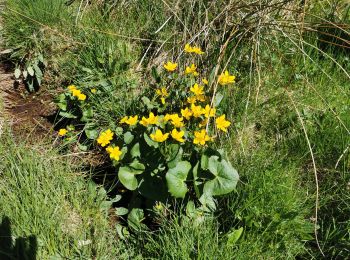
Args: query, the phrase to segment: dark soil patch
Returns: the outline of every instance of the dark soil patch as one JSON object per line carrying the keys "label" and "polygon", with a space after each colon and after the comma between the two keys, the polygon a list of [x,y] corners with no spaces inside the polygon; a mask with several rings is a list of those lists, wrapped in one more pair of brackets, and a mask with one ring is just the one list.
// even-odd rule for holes
{"label": "dark soil patch", "polygon": [[4,61],[0,65],[0,93],[4,106],[2,111],[0,111],[8,125],[12,128],[13,132],[16,136],[22,137],[27,136],[29,140],[35,142],[40,140],[53,133],[53,126],[49,119],[51,117],[56,113],[57,109],[53,101],[53,97],[47,91],[41,90],[38,92],[32,93],[28,93],[23,83],[15,81],[13,74],[14,67]]}

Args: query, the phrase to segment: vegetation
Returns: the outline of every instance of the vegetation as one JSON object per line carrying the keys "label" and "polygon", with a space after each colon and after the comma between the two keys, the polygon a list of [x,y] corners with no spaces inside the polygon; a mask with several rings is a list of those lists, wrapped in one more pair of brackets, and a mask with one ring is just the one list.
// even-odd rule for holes
{"label": "vegetation", "polygon": [[[349,50],[350,6],[346,1],[299,3],[295,1],[214,1],[101,1],[7,0],[2,16],[3,24],[2,34],[4,47],[11,49],[8,58],[17,69],[17,77],[24,81],[29,91],[42,90],[52,93],[60,110],[54,127],[61,142],[58,148],[46,147],[42,149],[14,141],[10,130],[6,130],[0,137],[0,198],[2,225],[11,226],[16,241],[13,246],[7,239],[7,249],[0,246],[0,254],[16,256],[29,248],[36,248],[37,259],[59,258],[134,259],[266,259],[318,259],[324,256],[328,259],[346,259],[350,254],[350,163]],[[139,122],[150,120],[151,112],[160,117],[176,113],[180,116],[188,97],[197,96],[201,85],[209,98],[222,101],[214,106],[225,118],[221,127],[227,131],[216,131],[220,124],[204,124],[210,136],[218,136],[210,144],[212,158],[220,154],[236,168],[240,178],[236,185],[212,198],[197,196],[195,178],[193,167],[198,163],[206,165],[202,158],[208,150],[194,141],[199,121],[177,129],[189,135],[171,137],[170,124],[146,128]],[[183,147],[185,160],[191,164],[191,169],[177,171],[181,176],[173,174],[169,165],[161,170],[163,184],[175,199],[154,198],[151,203],[139,199],[137,194],[142,193],[138,168],[142,164],[142,173],[157,158],[166,158],[166,154],[151,155],[139,152],[133,155],[137,142],[148,153],[162,153],[160,147]],[[101,154],[109,168],[103,172],[103,180],[96,184],[96,167],[89,168],[71,159],[71,151],[77,149]],[[226,71],[235,76],[233,85],[219,86]],[[168,70],[172,70],[169,60],[179,64],[176,73],[164,71],[164,63]],[[210,172],[206,172],[201,180],[205,183]],[[136,157],[138,165],[129,166]],[[163,143],[161,137],[171,140]],[[203,213],[203,205],[209,206]]]}

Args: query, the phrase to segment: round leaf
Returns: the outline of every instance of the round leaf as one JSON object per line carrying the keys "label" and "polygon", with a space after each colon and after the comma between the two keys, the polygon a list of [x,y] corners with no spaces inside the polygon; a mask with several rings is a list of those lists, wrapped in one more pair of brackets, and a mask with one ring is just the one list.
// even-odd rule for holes
{"label": "round leaf", "polygon": [[185,161],[181,161],[176,164],[176,167],[169,169],[169,170],[166,174],[166,178],[168,189],[171,195],[175,197],[176,198],[184,198],[186,193],[187,193],[187,186],[185,182],[187,178],[187,176],[191,168],[191,164],[189,162]]}

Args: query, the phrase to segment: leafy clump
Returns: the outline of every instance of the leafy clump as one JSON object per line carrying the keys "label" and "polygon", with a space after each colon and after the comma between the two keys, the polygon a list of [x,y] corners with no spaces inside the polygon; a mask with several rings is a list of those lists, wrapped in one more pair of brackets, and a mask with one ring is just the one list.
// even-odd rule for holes
{"label": "leafy clump", "polygon": [[[89,109],[89,95],[99,95],[96,91],[84,94],[75,86],[69,86],[68,91],[60,96],[58,103],[61,109],[61,115],[71,118],[78,118],[87,124],[85,128],[86,136],[105,151],[109,156],[117,170],[117,177],[125,188],[151,201],[166,202],[170,197],[194,200],[199,202],[202,210],[209,211],[216,209],[214,197],[230,193],[235,189],[239,177],[237,172],[226,158],[222,151],[215,149],[215,140],[220,137],[220,133],[226,133],[231,123],[227,119],[220,106],[223,96],[220,91],[224,86],[233,84],[236,76],[230,75],[227,70],[215,80],[214,76],[208,79],[201,78],[194,63],[186,66],[183,73],[179,72],[179,67],[177,63],[169,61],[163,65],[163,72],[159,73],[154,69],[152,74],[156,84],[156,88],[149,87],[140,97],[138,109],[121,117],[104,129],[100,127],[91,128],[91,123],[86,123],[93,121],[93,114]],[[204,53],[199,47],[186,45],[185,52],[200,56]],[[62,129],[58,132],[63,136],[69,135],[69,131]]]}

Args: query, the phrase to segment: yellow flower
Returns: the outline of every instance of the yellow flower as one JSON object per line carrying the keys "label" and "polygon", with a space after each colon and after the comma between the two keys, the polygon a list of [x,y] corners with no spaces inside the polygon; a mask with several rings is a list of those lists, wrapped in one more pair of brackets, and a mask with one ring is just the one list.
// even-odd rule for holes
{"label": "yellow flower", "polygon": [[192,103],[191,108],[192,112],[194,117],[199,117],[204,113],[204,109],[199,105],[197,106],[193,104]]}
{"label": "yellow flower", "polygon": [[225,72],[220,75],[218,79],[218,83],[221,85],[226,85],[231,84],[235,82],[235,76],[228,74],[230,73],[226,70]]}
{"label": "yellow flower", "polygon": [[200,55],[205,53],[201,50],[201,48],[200,47],[196,47],[196,46],[191,47],[190,44],[186,44],[184,50],[185,52],[190,53],[194,53],[198,54]]}
{"label": "yellow flower", "polygon": [[86,100],[86,95],[81,93],[77,96],[78,100],[82,101]]}
{"label": "yellow flower", "polygon": [[225,132],[227,132],[227,128],[229,127],[231,123],[229,121],[225,120],[225,115],[223,115],[219,117],[215,120],[217,128]]}
{"label": "yellow flower", "polygon": [[206,96],[204,95],[198,95],[197,97],[196,95],[196,100],[202,102],[206,101]]}
{"label": "yellow flower", "polygon": [[206,142],[211,140],[211,139],[207,134],[205,129],[200,130],[202,131],[195,131],[194,133],[195,137],[193,141],[194,145],[195,144],[205,145]]}
{"label": "yellow flower", "polygon": [[151,113],[150,111],[149,116],[148,118],[142,117],[142,121],[141,119],[140,124],[141,124],[146,127],[149,125],[156,124],[158,123],[158,116],[155,116],[152,111]]}
{"label": "yellow flower", "polygon": [[195,47],[192,47],[193,52],[200,55],[201,55],[205,53],[200,49],[202,48],[198,47],[194,46]]}
{"label": "yellow flower", "polygon": [[184,108],[186,109],[181,109],[181,115],[185,118],[187,119],[185,120],[189,120],[193,113],[192,112],[189,108]]}
{"label": "yellow flower", "polygon": [[97,140],[98,144],[99,144],[103,147],[104,147],[109,144],[112,139],[113,139],[114,133],[109,129],[107,129],[107,130],[101,133]]}
{"label": "yellow flower", "polygon": [[187,100],[187,102],[191,104],[195,104],[197,100],[195,96],[191,96],[193,97],[188,97]]}
{"label": "yellow flower", "polygon": [[171,114],[166,114],[163,119],[164,122],[169,122],[167,121],[171,120],[172,116]]}
{"label": "yellow flower", "polygon": [[91,91],[91,93],[95,94],[97,91],[95,88],[93,88],[89,91]]}
{"label": "yellow flower", "polygon": [[185,70],[185,74],[192,74],[193,72],[194,76],[196,76],[198,75],[198,72],[196,70],[197,68],[195,64],[193,64],[189,67],[187,66]]}
{"label": "yellow flower", "polygon": [[72,91],[77,89],[75,85],[71,85],[67,87],[69,88],[68,89],[72,92]]}
{"label": "yellow flower", "polygon": [[216,109],[212,107],[211,109],[210,105],[207,104],[205,108],[204,109],[204,115],[206,118],[210,117],[214,117],[216,112]]}
{"label": "yellow flower", "polygon": [[184,50],[184,51],[188,53],[192,53],[193,52],[193,48],[189,45],[191,44],[186,44]]}
{"label": "yellow flower", "polygon": [[178,116],[178,114],[173,114],[171,117],[172,124],[176,127],[179,128],[184,126],[183,119],[183,118]]}
{"label": "yellow flower", "polygon": [[202,79],[203,84],[208,85],[209,83],[207,79],[205,78]]}
{"label": "yellow flower", "polygon": [[122,153],[122,152],[118,146],[112,147],[113,146],[108,146],[106,149],[106,150],[109,154],[110,158],[115,160],[118,161],[120,160],[120,156]]}
{"label": "yellow flower", "polygon": [[169,97],[167,96],[169,95],[166,88],[164,87],[160,88],[162,89],[157,89],[156,92],[157,95],[165,97]]}
{"label": "yellow flower", "polygon": [[127,119],[128,121],[128,116],[124,116],[119,122],[121,124],[126,123]]}
{"label": "yellow flower", "polygon": [[161,100],[161,102],[164,106],[165,102],[165,98],[162,97]]}
{"label": "yellow flower", "polygon": [[193,87],[189,88],[191,89],[189,90],[197,96],[203,95],[204,93],[204,86],[201,86],[196,83],[195,83]]}
{"label": "yellow flower", "polygon": [[60,129],[58,133],[58,135],[62,137],[66,135],[68,131],[67,129]]}
{"label": "yellow flower", "polygon": [[164,63],[164,67],[167,71],[171,72],[175,71],[175,70],[177,67],[177,63],[175,63],[168,61],[165,65]]}
{"label": "yellow flower", "polygon": [[137,124],[138,120],[138,116],[137,115],[133,117],[131,115],[126,121],[125,119],[125,123],[131,126],[133,126]]}
{"label": "yellow flower", "polygon": [[169,135],[169,133],[167,133],[163,134],[161,130],[157,129],[155,133],[151,134],[150,135],[151,139],[157,142],[164,142],[166,139],[167,141],[167,139]]}
{"label": "yellow flower", "polygon": [[171,133],[172,138],[177,141],[182,143],[186,140],[183,139],[184,133],[185,135],[184,131],[178,131],[175,129],[173,129]]}
{"label": "yellow flower", "polygon": [[77,89],[72,89],[72,91],[71,91],[73,96],[75,97],[79,97],[77,96],[81,95],[81,91]]}

